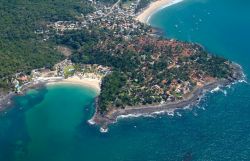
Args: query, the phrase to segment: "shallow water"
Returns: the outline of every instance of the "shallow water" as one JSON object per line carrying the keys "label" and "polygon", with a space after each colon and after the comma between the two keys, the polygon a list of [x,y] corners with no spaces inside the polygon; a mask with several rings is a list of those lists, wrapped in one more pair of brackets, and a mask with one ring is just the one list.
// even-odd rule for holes
{"label": "shallow water", "polygon": [[[180,110],[173,116],[161,115],[155,118],[129,118],[121,120],[110,127],[109,132],[104,134],[100,133],[97,127],[89,126],[86,122],[91,116],[94,110],[93,103],[96,93],[86,88],[78,86],[62,85],[51,86],[37,90],[31,90],[27,95],[15,98],[15,107],[0,116],[0,161],[101,161],[192,161],[222,161],[226,160],[239,161],[250,161],[250,84],[242,83],[206,96],[202,101],[199,106],[193,109]],[[163,28],[167,36],[203,44],[209,52],[224,56],[242,65],[247,76],[250,74],[250,67],[249,63],[250,57],[250,6],[248,1],[224,0],[219,1],[211,0],[187,0],[182,3],[165,9],[154,15],[150,21],[152,25]],[[191,30],[198,26],[196,31]]]}

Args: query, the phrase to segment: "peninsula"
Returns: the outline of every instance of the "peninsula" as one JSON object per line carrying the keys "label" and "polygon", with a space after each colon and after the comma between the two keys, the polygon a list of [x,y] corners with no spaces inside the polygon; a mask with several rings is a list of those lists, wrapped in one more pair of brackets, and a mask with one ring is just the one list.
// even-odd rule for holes
{"label": "peninsula", "polygon": [[196,104],[204,93],[213,89],[218,86],[226,86],[243,78],[243,74],[240,66],[230,61],[218,56],[213,55],[205,51],[201,45],[193,43],[183,42],[171,39],[165,39],[155,34],[154,29],[150,26],[145,24],[153,12],[163,6],[170,5],[180,1],[161,0],[155,1],[151,4],[151,0],[120,0],[116,1],[108,0],[88,0],[77,12],[72,19],[60,17],[42,20],[42,27],[34,29],[34,37],[53,46],[54,51],[64,54],[49,64],[45,64],[38,66],[35,65],[24,70],[16,69],[12,73],[6,72],[1,75],[1,88],[9,92],[3,92],[1,102],[6,102],[10,90],[13,93],[21,93],[36,84],[52,82],[75,82],[87,85],[94,85],[99,93],[96,99],[96,111],[89,123],[99,125],[102,131],[107,131],[108,125],[115,122],[121,115],[150,114],[161,112],[165,112],[190,105]]}

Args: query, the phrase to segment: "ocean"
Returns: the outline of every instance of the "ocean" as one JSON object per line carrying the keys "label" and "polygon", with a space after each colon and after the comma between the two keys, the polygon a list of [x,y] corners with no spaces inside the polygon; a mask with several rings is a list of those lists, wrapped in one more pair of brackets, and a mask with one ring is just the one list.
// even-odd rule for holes
{"label": "ocean", "polygon": [[[121,119],[115,124],[110,127],[108,133],[100,133],[98,127],[88,125],[87,121],[94,113],[94,100],[96,92],[88,88],[75,85],[57,85],[44,87],[40,89],[29,90],[26,95],[15,97],[13,107],[4,113],[0,113],[0,161],[127,161],[250,161],[250,87],[249,83],[240,83],[215,91],[206,95],[198,106],[177,111],[172,115],[162,115],[151,117],[142,117]],[[160,28],[165,32],[164,36],[201,44],[211,53],[225,57],[241,65],[248,80],[250,73],[250,1],[244,0],[185,0],[180,3],[161,10],[152,16],[149,22],[152,26]]]}

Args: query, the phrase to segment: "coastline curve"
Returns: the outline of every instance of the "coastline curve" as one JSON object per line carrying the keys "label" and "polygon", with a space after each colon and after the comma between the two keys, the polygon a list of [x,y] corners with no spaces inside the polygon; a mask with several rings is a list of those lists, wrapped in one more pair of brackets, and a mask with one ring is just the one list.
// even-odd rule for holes
{"label": "coastline curve", "polygon": [[149,26],[149,21],[153,15],[161,10],[176,4],[183,2],[185,0],[158,0],[153,2],[147,7],[147,8],[143,10],[137,15],[135,19],[138,21],[140,21],[142,23],[148,24]]}

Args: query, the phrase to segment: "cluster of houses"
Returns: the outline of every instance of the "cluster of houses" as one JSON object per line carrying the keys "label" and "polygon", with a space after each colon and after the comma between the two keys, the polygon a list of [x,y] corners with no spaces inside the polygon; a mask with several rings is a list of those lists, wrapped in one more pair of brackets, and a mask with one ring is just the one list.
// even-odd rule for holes
{"label": "cluster of houses", "polygon": [[[118,47],[118,49],[125,48],[129,48],[137,52],[144,51],[146,47],[150,54],[146,54],[140,55],[140,62],[142,65],[140,69],[140,73],[142,74],[145,79],[145,81],[138,86],[138,82],[137,78],[131,79],[127,84],[128,86],[123,93],[127,94],[129,98],[138,98],[141,102],[145,102],[145,97],[151,97],[147,100],[161,102],[175,101],[181,99],[188,97],[191,93],[195,87],[203,87],[208,82],[215,81],[215,78],[209,76],[201,72],[192,65],[197,61],[189,59],[189,57],[200,52],[199,45],[187,43],[180,42],[175,40],[161,40],[146,36],[144,36],[139,39],[134,40],[132,45],[130,44],[124,47]],[[166,69],[161,69],[161,67],[157,67],[157,73],[163,73],[162,76],[155,77],[152,70],[153,69],[148,67],[150,66],[154,68],[154,64],[165,62],[166,64]],[[177,79],[172,79],[171,75],[169,77],[163,72],[171,73],[172,76],[179,74],[183,74],[181,78]],[[183,68],[189,71],[187,76],[184,70],[182,73]]]}
{"label": "cluster of houses", "polygon": [[[91,64],[85,64],[78,67],[78,69],[75,68],[75,64],[70,61],[70,60],[66,59],[62,61],[61,62],[54,65],[53,69],[41,68],[32,70],[31,74],[29,75],[22,73],[17,73],[13,78],[12,83],[14,87],[15,92],[20,94],[22,89],[25,85],[32,84],[46,83],[46,81],[55,80],[62,80],[67,78],[71,76],[76,76],[80,79],[88,78],[89,79],[97,79],[101,80],[103,77],[112,72],[110,67],[106,67],[101,65]],[[71,73],[71,75],[67,75],[67,73]]]}
{"label": "cluster of houses", "polygon": [[84,26],[85,28],[85,24],[83,22],[73,21],[58,21],[47,25],[47,27],[51,27],[57,31],[57,32],[61,31],[59,32],[63,32],[67,30],[79,30],[83,28]]}
{"label": "cluster of houses", "polygon": [[[133,37],[140,38],[136,45],[131,44],[129,47],[137,51],[145,50],[141,48],[146,45],[151,45],[149,58],[145,55],[141,55],[142,64],[148,62],[152,65],[160,59],[168,60],[167,70],[171,70],[175,68],[179,68],[185,65],[185,63],[193,63],[190,61],[180,61],[180,58],[190,57],[191,56],[199,51],[199,46],[190,47],[190,43],[181,43],[175,40],[162,40],[151,38],[151,29],[146,27],[145,25],[135,20],[136,13],[135,12],[140,0],[135,0],[125,4],[122,0],[118,0],[113,6],[107,6],[106,4],[93,0],[89,0],[95,9],[96,10],[92,13],[78,17],[78,21],[59,21],[49,24],[48,27],[52,28],[60,34],[67,30],[77,30],[86,29],[91,31],[93,25],[94,26],[112,31],[114,38],[121,37],[125,40],[127,39],[134,40]],[[205,75],[199,75],[195,72],[190,74],[190,81],[175,80],[162,80],[162,84],[168,84],[163,88],[160,84],[152,85],[153,86],[139,89],[147,93],[156,99],[161,99],[161,101],[174,101],[177,99],[181,99],[191,92],[194,86],[203,86],[206,81],[211,81],[212,78],[203,76]],[[103,77],[111,72],[110,68],[97,65],[82,65],[77,69],[74,68],[74,64],[69,60],[65,60],[55,65],[55,76],[68,77],[69,73],[80,78],[102,79]],[[132,85],[130,89],[125,93],[133,95],[141,92],[136,91],[133,92],[129,91],[137,88]],[[141,70],[142,74],[147,72],[147,64]],[[161,53],[171,53],[171,55],[166,54],[163,58]],[[142,96],[140,99],[144,99]]]}
{"label": "cluster of houses", "polygon": [[111,68],[109,67],[105,67],[101,65],[93,64],[94,65],[88,64],[85,64],[81,65],[81,70],[76,72],[75,71],[75,75],[82,79],[85,78],[94,79],[98,79],[100,80],[107,75],[111,73]]}
{"label": "cluster of houses", "polygon": [[65,77],[65,73],[75,72],[74,71],[73,65],[74,67],[74,65],[70,60],[66,59],[62,61],[61,62],[54,65],[54,69],[56,72],[56,76],[58,76]]}
{"label": "cluster of houses", "polygon": [[15,75],[15,79],[12,80],[13,86],[14,84],[14,89],[16,93],[21,93],[21,89],[23,85],[29,83],[29,77],[26,75],[22,73],[18,73],[16,74]]}
{"label": "cluster of houses", "polygon": [[113,31],[115,37],[131,38],[129,37],[134,36],[149,34],[148,33],[146,29],[145,25],[135,20],[134,19],[135,15],[135,11],[139,1],[136,1],[129,3],[129,6],[125,5],[127,6],[122,5],[123,1],[119,1],[112,6],[107,6],[101,2],[91,1],[95,9],[96,9],[95,12],[91,13],[87,15],[81,15],[81,16],[78,21],[59,21],[51,23],[47,25],[49,28],[53,28],[55,30],[59,33],[62,33],[67,30],[72,30],[91,29],[91,26],[99,26],[97,27],[108,29]]}

